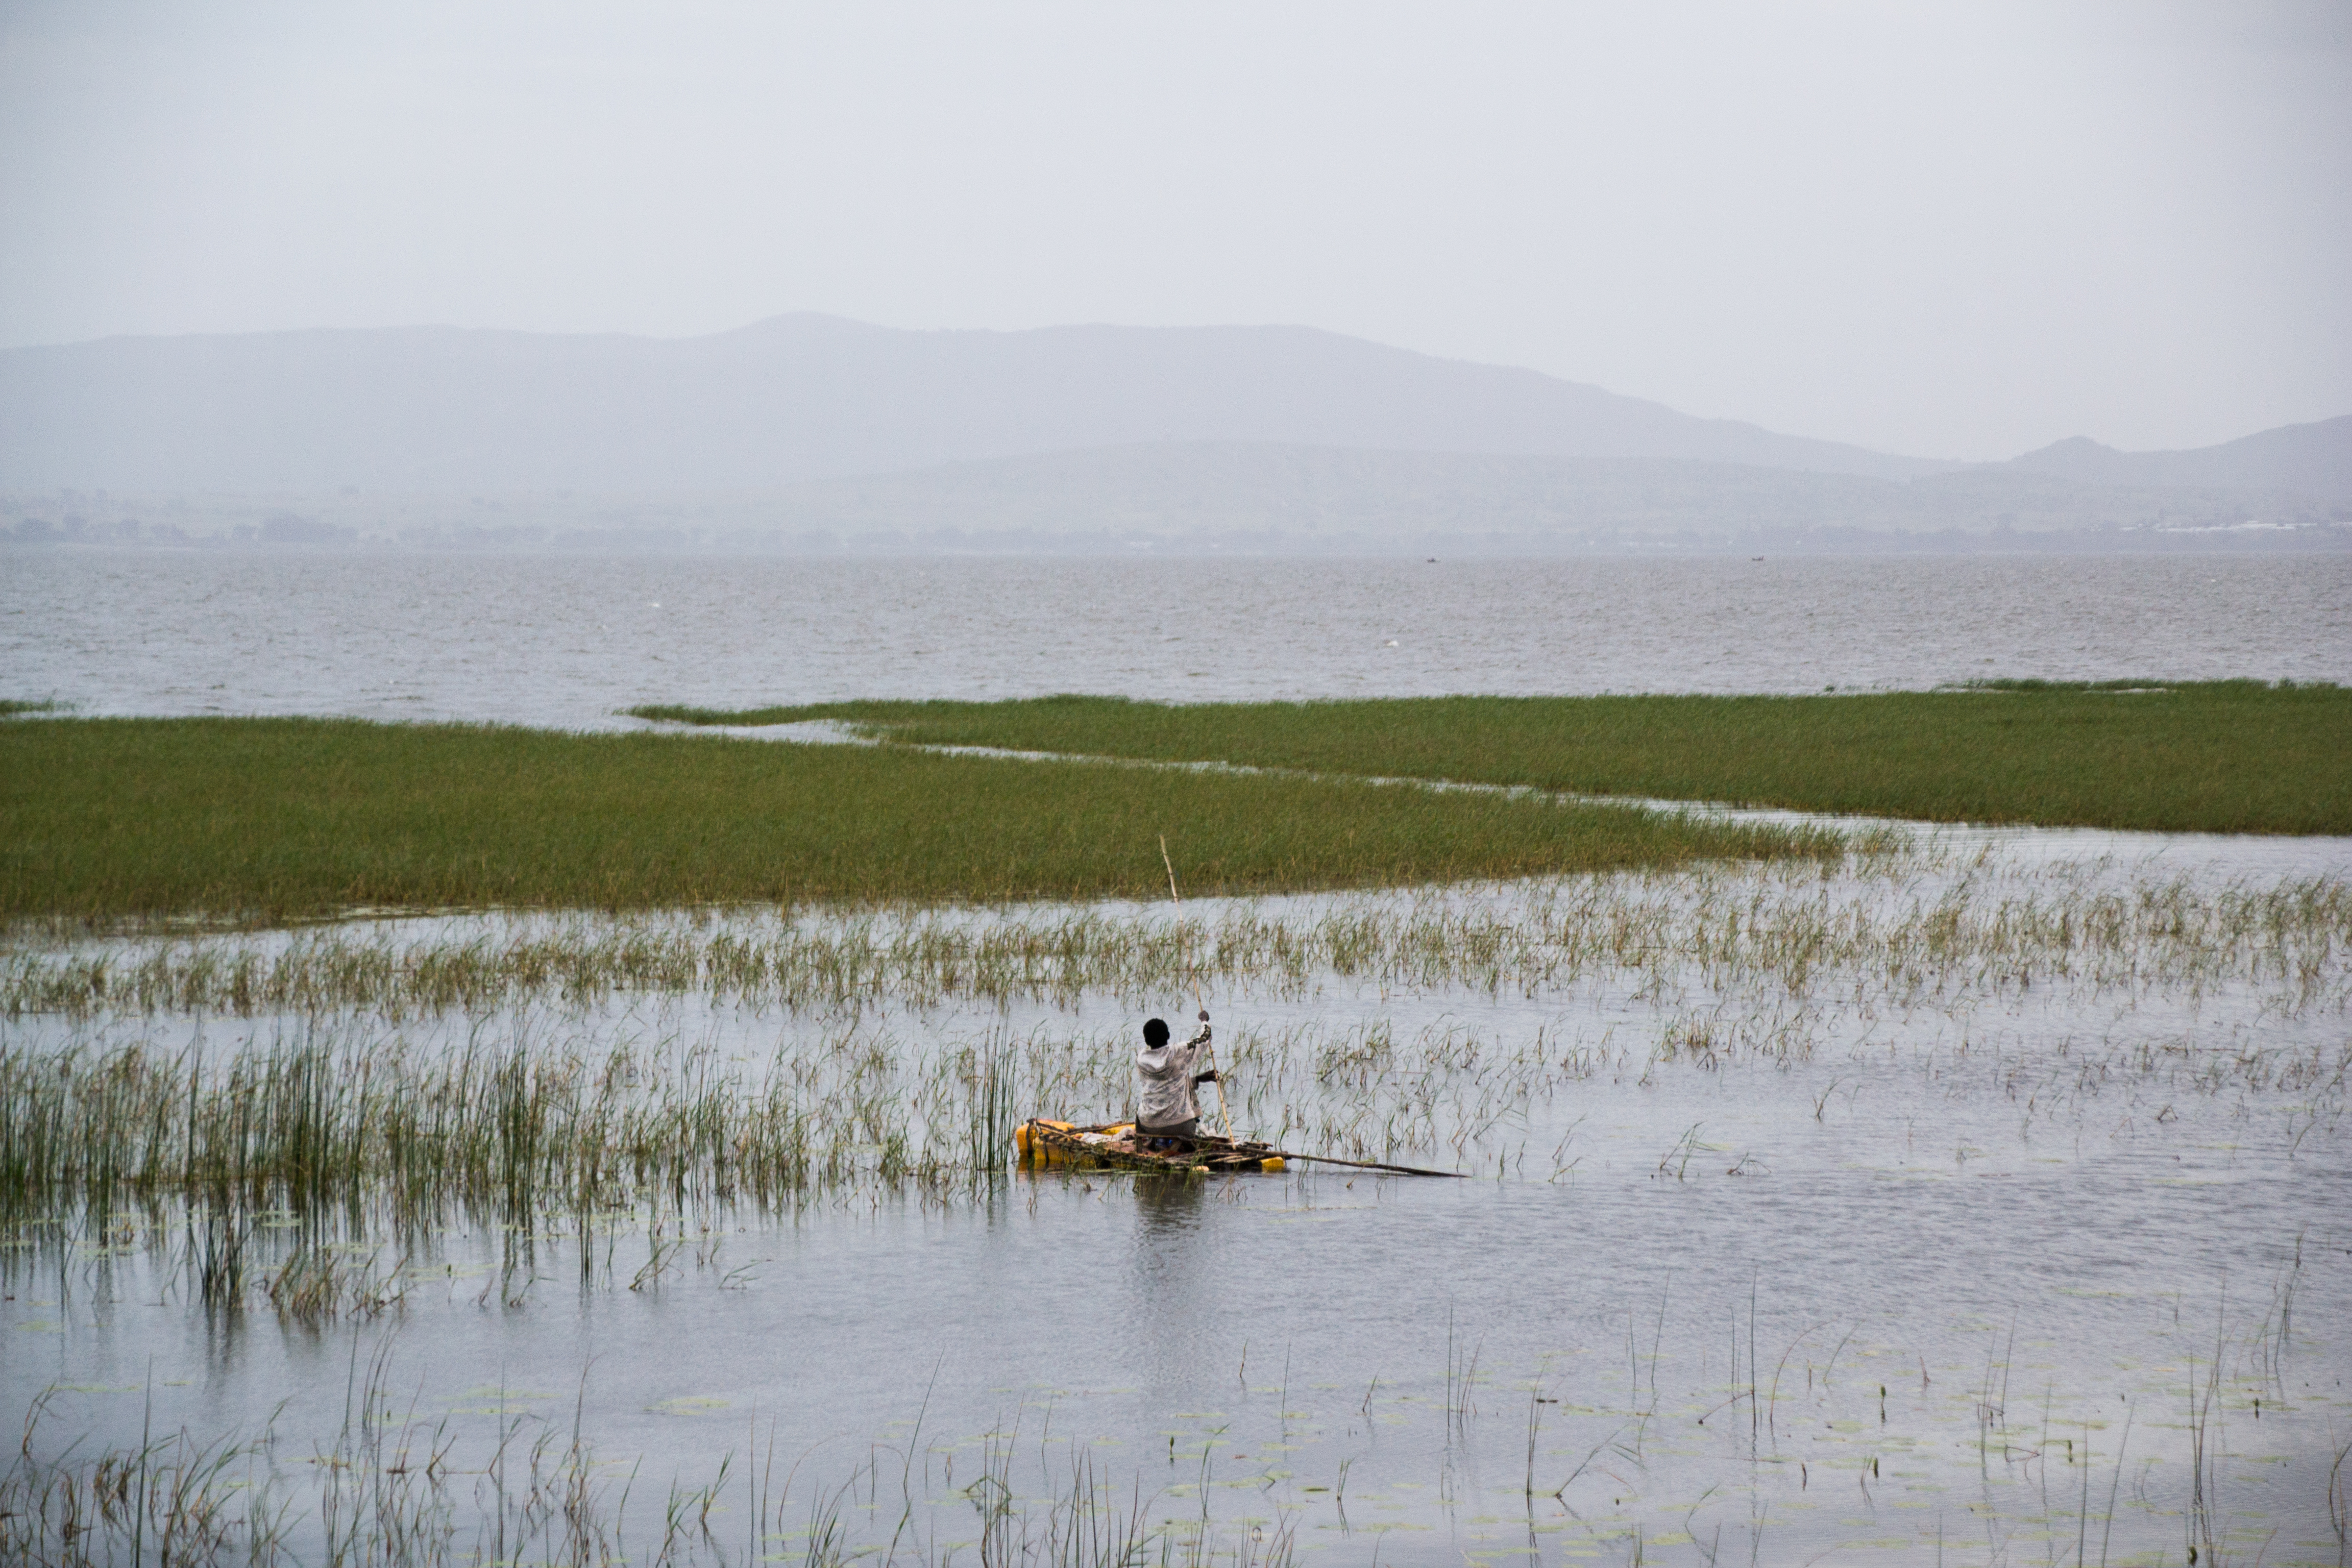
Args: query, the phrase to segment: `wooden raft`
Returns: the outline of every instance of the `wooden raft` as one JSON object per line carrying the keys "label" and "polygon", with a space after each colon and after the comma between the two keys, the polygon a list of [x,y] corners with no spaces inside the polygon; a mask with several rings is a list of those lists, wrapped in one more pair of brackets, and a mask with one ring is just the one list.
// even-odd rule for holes
{"label": "wooden raft", "polygon": [[1285,1157],[1269,1144],[1204,1134],[1187,1140],[1139,1135],[1133,1123],[1085,1125],[1033,1118],[1015,1130],[1015,1145],[1024,1165],[1089,1167],[1177,1173],[1230,1174],[1282,1172],[1286,1167]]}

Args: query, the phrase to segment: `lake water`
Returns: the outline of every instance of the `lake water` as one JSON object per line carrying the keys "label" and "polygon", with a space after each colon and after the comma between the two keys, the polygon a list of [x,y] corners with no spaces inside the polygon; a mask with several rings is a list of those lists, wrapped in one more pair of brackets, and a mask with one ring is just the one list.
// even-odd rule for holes
{"label": "lake water", "polygon": [[[5,1389],[21,1405],[48,1393],[37,1449],[275,1433],[233,1471],[294,1505],[291,1546],[317,1560],[320,1477],[400,1475],[438,1451],[454,1554],[501,1554],[486,1519],[521,1531],[524,1455],[584,1432],[602,1506],[649,1558],[675,1496],[712,1486],[710,1531],[674,1543],[703,1561],[804,1560],[811,1511],[829,1497],[853,1542],[917,1561],[977,1561],[992,1528],[1039,1542],[1077,1475],[1227,1563],[1288,1543],[1300,1560],[1339,1563],[1796,1561],[2017,1563],[2107,1552],[2109,1560],[2336,1561],[2328,1474],[2352,1422],[2352,1141],[2345,1135],[2347,940],[2341,913],[2284,930],[2224,912],[2282,869],[2081,835],[2067,857],[2018,836],[1958,838],[1832,877],[1751,871],[1229,905],[1202,900],[1193,918],[1311,927],[1481,914],[1532,936],[1493,983],[1370,967],[1209,978],[1240,1122],[1297,1146],[1456,1165],[1473,1180],[1422,1183],[1330,1169],[1215,1183],[1031,1173],[955,1194],[850,1185],[802,1208],[636,1205],[582,1237],[551,1215],[525,1236],[489,1214],[334,1232],[402,1284],[395,1308],[323,1322],[197,1310],[173,1212],[26,1236],[8,1256]],[[1157,984],[987,999],[881,985],[860,1005],[791,1005],[688,982],[396,1016],[367,1009],[22,1015],[8,1042],[38,1057],[138,1045],[173,1056],[324,1040],[356,1063],[499,1045],[761,1073],[851,1060],[899,1084],[975,1040],[1025,1042],[1024,1103],[1116,1115],[1136,1017],[1190,1009]],[[418,956],[617,929],[755,944],[789,935],[772,915],[699,921],[472,917],[287,933],[85,943],[125,961],[359,942]],[[1538,961],[1596,919],[1659,922],[1648,953],[1546,971]],[[2097,959],[2045,931],[2175,908]],[[938,917],[968,931],[1067,918],[1034,909]],[[2326,841],[2301,874],[2341,882],[2352,845]],[[1163,921],[1160,910],[1110,907],[1109,928]]]}
{"label": "lake water", "polygon": [[98,713],[325,713],[599,728],[635,703],[730,706],[873,697],[992,698],[1077,691],[1171,700],[1624,691],[1788,692],[1929,686],[1984,677],[2352,679],[2352,556],[1998,556],[1458,562],[971,559],[820,562],[765,558],[59,550],[0,554],[0,696],[58,699]]}
{"label": "lake water", "polygon": [[[40,1413],[3,1510],[103,1451],[229,1452],[209,1485],[225,1518],[278,1517],[290,1558],[326,1562],[343,1540],[411,1560],[542,1562],[603,1538],[634,1561],[810,1562],[828,1540],[906,1562],[1012,1563],[1071,1530],[1071,1500],[1151,1524],[1175,1563],[1956,1563],[2344,1562],[2340,1460],[2352,1433],[2350,842],[1953,830],[1828,877],[1759,869],[1192,908],[1193,919],[1343,935],[1374,955],[1208,979],[1238,1125],[1307,1148],[1456,1166],[1473,1180],[1422,1183],[1324,1167],[1215,1184],[1033,1172],[935,1189],[863,1178],[775,1208],[634,1195],[591,1224],[459,1205],[419,1224],[369,1211],[253,1214],[257,1278],[242,1311],[200,1308],[189,1215],[171,1203],[32,1215],[0,1255],[0,1414]],[[1160,697],[1918,687],[1981,676],[2352,679],[2352,562],[2264,557],[1456,563],[719,560],[58,552],[5,556],[0,638],[8,696],[56,696],[90,712],[328,712],[602,727],[626,703],[1106,691]],[[490,1048],[805,1084],[836,1120],[855,1090],[903,1105],[961,1048],[1021,1049],[1023,1106],[1115,1115],[1137,1022],[1192,1010],[1172,978],[989,994],[887,978],[854,1005],[730,991],[692,968],[600,991],[526,985],[476,1006],[136,1005],[0,1013],[0,1051],[19,1082],[128,1047],[175,1061],[317,1045],[355,1072]],[[16,942],[0,980],[87,958],[220,973],[317,944],[389,951],[391,974],[524,942],[845,943],[855,921],[478,916],[237,936]],[[299,1237],[395,1289],[379,1312],[279,1315],[258,1289]],[[969,934],[1072,918],[1034,908],[908,917]],[[1474,932],[1433,973],[1408,934],[1439,919]],[[1106,930],[1149,931],[1164,911],[1109,905]],[[121,1519],[89,1538],[128,1560]]]}

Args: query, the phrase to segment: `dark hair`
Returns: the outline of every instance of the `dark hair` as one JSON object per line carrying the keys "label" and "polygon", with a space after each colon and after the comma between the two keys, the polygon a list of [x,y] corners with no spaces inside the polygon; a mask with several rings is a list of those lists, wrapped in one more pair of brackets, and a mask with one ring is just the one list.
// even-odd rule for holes
{"label": "dark hair", "polygon": [[1147,1048],[1158,1048],[1166,1045],[1170,1037],[1169,1026],[1162,1020],[1155,1017],[1145,1023],[1143,1034]]}

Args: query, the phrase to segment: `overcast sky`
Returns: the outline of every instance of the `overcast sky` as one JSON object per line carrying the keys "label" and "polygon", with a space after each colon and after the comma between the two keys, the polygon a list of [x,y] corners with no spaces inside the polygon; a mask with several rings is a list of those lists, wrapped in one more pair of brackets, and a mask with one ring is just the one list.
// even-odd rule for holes
{"label": "overcast sky", "polygon": [[352,4],[0,3],[0,345],[142,333],[425,323],[682,336],[807,309],[908,328],[1292,321],[1458,358],[1527,365],[1702,413],[1925,456],[2001,457],[2079,433],[2129,448],[2199,445],[2352,410],[2352,5],[1074,5]]}

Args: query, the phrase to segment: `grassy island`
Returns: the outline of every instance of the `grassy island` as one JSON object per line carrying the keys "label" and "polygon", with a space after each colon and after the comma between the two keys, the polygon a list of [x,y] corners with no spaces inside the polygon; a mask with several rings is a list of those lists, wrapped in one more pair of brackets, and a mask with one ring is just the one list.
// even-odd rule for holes
{"label": "grassy island", "polygon": [[289,719],[19,719],[0,725],[0,916],[97,919],[190,915],[271,920],[372,907],[638,908],[758,901],[1165,898],[1159,842],[1166,835],[1188,895],[1392,885],[1559,871],[1671,866],[1706,858],[1836,855],[1833,836],[1723,826],[1636,810],[1328,780],[929,754],[903,748],[799,745],[666,733],[587,735],[489,727]]}
{"label": "grassy island", "polygon": [[892,740],[1162,761],[1213,761],[1339,774],[1478,782],[1584,794],[1744,804],[1937,821],[2032,824],[2157,831],[2289,834],[2352,834],[2352,688],[2242,681],[2200,683],[2005,681],[1937,691],[1778,697],[1454,698],[1182,705],[1081,696],[988,703],[870,701],[727,711],[673,707],[636,709],[640,716],[697,723],[761,724],[819,719],[844,721]]}

